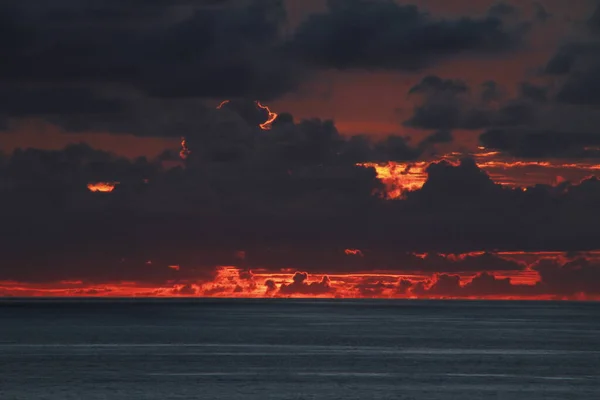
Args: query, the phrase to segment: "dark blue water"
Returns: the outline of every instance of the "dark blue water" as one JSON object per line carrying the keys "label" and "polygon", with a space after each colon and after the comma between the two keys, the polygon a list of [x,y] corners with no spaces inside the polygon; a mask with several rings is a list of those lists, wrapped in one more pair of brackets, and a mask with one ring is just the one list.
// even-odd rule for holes
{"label": "dark blue water", "polygon": [[251,301],[231,300],[165,301],[147,300],[125,301],[30,301],[4,300],[0,303],[0,400],[46,399],[50,400],[219,399],[490,399],[531,400],[600,399],[600,303],[412,301]]}

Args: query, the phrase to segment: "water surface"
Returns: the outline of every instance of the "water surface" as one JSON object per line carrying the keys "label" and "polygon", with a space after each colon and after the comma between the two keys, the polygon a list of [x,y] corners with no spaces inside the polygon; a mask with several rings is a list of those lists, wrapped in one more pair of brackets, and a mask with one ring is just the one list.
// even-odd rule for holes
{"label": "water surface", "polygon": [[0,301],[0,399],[92,400],[239,399],[491,399],[530,400],[600,399],[600,303],[556,302],[520,302],[332,300],[37,300],[8,299]]}

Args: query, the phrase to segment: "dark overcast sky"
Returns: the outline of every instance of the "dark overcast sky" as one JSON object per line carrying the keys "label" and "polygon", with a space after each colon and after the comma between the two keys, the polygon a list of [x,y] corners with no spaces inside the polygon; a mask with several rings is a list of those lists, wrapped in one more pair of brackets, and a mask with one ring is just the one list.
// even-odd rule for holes
{"label": "dark overcast sky", "polygon": [[[385,0],[97,0],[4,0],[0,6],[0,198],[2,244],[0,248],[0,294],[74,294],[239,295],[589,297],[600,295],[600,265],[593,251],[598,250],[600,145],[600,4],[597,0],[482,1],[452,0],[391,1]],[[270,115],[262,103],[279,116],[263,130]],[[183,137],[186,157],[179,157]]]}

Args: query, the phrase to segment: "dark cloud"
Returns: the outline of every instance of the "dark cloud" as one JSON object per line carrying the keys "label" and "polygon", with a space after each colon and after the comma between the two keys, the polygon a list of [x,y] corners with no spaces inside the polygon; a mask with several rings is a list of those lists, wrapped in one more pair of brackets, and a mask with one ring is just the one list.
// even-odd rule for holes
{"label": "dark cloud", "polygon": [[[473,162],[463,161],[459,167],[444,163],[435,164],[428,170],[429,178],[421,190],[408,193],[406,202],[413,205],[411,218],[392,219],[404,224],[410,220],[417,224],[409,238],[403,236],[403,243],[426,240],[443,252],[454,251],[462,247],[467,237],[472,248],[500,249],[510,247],[530,250],[539,248],[581,246],[595,247],[586,234],[598,217],[589,207],[589,199],[596,194],[597,182],[594,178],[573,186],[567,183],[555,188],[539,185],[525,190],[504,188],[492,182],[487,175],[476,167]],[[568,231],[583,233],[577,240],[569,239]],[[542,232],[537,228],[543,219],[547,218]],[[435,223],[425,224],[432,218]],[[425,235],[424,229],[432,229]]]}
{"label": "dark cloud", "polygon": [[[469,279],[462,278],[458,275],[438,274],[431,280],[414,283],[404,280],[397,284],[397,292],[402,295],[414,295],[424,297],[513,297],[519,298],[528,297],[534,298],[542,296],[547,297],[574,299],[598,296],[600,292],[599,276],[600,266],[596,263],[583,258],[577,258],[564,261],[548,258],[544,258],[531,265],[531,270],[539,274],[540,280],[533,284],[521,284],[515,283],[509,278],[500,278],[489,272],[482,272]],[[370,285],[376,288],[375,294],[381,295],[387,286],[379,285]],[[369,287],[367,283],[358,286]]]}
{"label": "dark cloud", "polygon": [[223,286],[216,285],[202,291],[202,295],[208,297],[225,293],[230,292],[230,288]]}
{"label": "dark cloud", "polygon": [[[546,75],[555,75],[560,89],[523,82],[516,99],[506,98],[505,91],[495,80],[471,87],[461,80],[427,76],[408,91],[416,109],[405,125],[434,131],[418,143],[398,134],[380,138],[340,135],[333,121],[314,119],[296,121],[290,113],[281,112],[268,131],[260,128],[269,113],[252,100],[274,98],[293,91],[312,67],[417,70],[456,56],[498,54],[518,47],[526,27],[515,18],[515,9],[500,2],[481,18],[438,19],[415,8],[388,1],[331,1],[327,12],[311,16],[294,32],[282,33],[288,21],[280,1],[255,1],[141,0],[81,2],[62,0],[57,2],[8,0],[0,6],[0,44],[5,59],[0,64],[0,125],[35,116],[73,131],[97,131],[178,138],[184,136],[191,152],[184,162],[172,148],[155,159],[126,159],[80,144],[58,150],[20,149],[0,158],[0,280],[43,284],[79,279],[83,285],[133,282],[165,286],[174,295],[237,294],[256,284],[256,270],[279,273],[283,268],[298,272],[289,283],[264,282],[267,295],[337,295],[328,276],[313,281],[308,274],[374,272],[438,274],[429,281],[388,282],[381,278],[354,285],[363,296],[378,296],[388,292],[437,296],[521,295],[597,293],[597,265],[586,260],[543,262],[530,266],[501,256],[501,250],[588,250],[597,247],[599,180],[532,186],[525,190],[498,185],[472,160],[432,163],[427,169],[428,179],[422,188],[393,201],[384,199],[385,188],[373,168],[356,164],[397,162],[421,161],[431,148],[452,141],[454,129],[488,129],[479,139],[485,147],[523,158],[597,156],[600,135],[537,129],[540,110],[566,104],[598,105],[599,48],[595,39],[564,45],[546,67]],[[223,265],[238,266],[240,276],[227,284],[199,289]],[[535,286],[518,285],[494,273],[538,272],[542,280]],[[101,183],[114,190],[108,193],[88,191],[88,185]],[[217,110],[215,99],[232,98]],[[548,18],[540,5],[537,19]],[[345,249],[360,249],[359,256]]]}
{"label": "dark cloud", "polygon": [[502,100],[503,94],[501,91],[500,87],[496,82],[492,81],[487,81],[482,84],[481,100],[485,103],[488,103]]}
{"label": "dark cloud", "polygon": [[517,157],[530,158],[587,158],[597,156],[599,152],[595,149],[600,145],[600,134],[596,133],[561,132],[548,130],[530,129],[491,129],[480,135],[480,143],[487,148],[502,151]]}
{"label": "dark cloud", "polygon": [[204,129],[207,110],[201,99],[212,98],[251,98],[270,99],[292,90],[301,78],[300,69],[293,66],[292,58],[280,50],[280,30],[286,22],[285,10],[279,1],[243,2],[207,2],[191,0],[140,2],[136,0],[123,1],[106,0],[83,4],[66,0],[50,3],[36,0],[24,2],[10,0],[0,5],[0,20],[5,20],[0,37],[5,59],[0,68],[0,128],[7,129],[9,119],[36,117],[58,125],[69,131],[94,131],[151,136],[181,136]]}
{"label": "dark cloud", "polygon": [[120,182],[124,184],[142,182],[143,179],[152,179],[158,172],[160,166],[142,157],[134,160],[117,157],[107,152],[94,149],[85,144],[68,145],[64,150],[49,151],[34,149],[16,149],[6,161],[2,172],[2,176],[8,190],[14,189],[17,193],[24,189],[40,191],[46,190],[63,193],[67,195],[71,193],[85,191],[88,183],[100,181],[107,182]]}
{"label": "dark cloud", "polygon": [[535,12],[535,18],[539,21],[544,22],[548,20],[548,19],[552,17],[552,14],[548,12],[546,8],[540,3],[536,1],[533,4]]}
{"label": "dark cloud", "polygon": [[546,64],[544,72],[551,75],[563,75],[574,72],[579,72],[587,70],[589,66],[597,63],[600,59],[599,53],[600,47],[600,43],[590,40],[585,41],[572,42],[560,47],[555,55]]}
{"label": "dark cloud", "polygon": [[458,94],[467,93],[469,90],[468,86],[462,81],[449,79],[443,79],[437,76],[429,75],[421,79],[423,80],[411,88],[408,93],[410,94],[414,94],[418,93],[427,95],[432,94],[446,93],[453,94]]}
{"label": "dark cloud", "polygon": [[447,57],[470,51],[481,54],[492,54],[515,48],[520,42],[524,33],[522,27],[510,27],[505,25],[500,18],[490,15],[481,18],[435,19],[413,5],[400,5],[393,1],[341,0],[330,0],[326,12],[310,16],[298,29],[290,45],[293,50],[318,65],[343,69],[354,68],[372,68],[414,70],[419,69]]}
{"label": "dark cloud", "polygon": [[481,91],[475,93],[463,82],[458,80],[444,79],[434,76],[427,76],[409,90],[409,95],[414,96],[417,104],[414,109],[413,115],[403,123],[407,126],[424,129],[446,130],[459,129],[481,129],[493,126],[509,126],[527,124],[533,122],[535,118],[535,109],[527,101],[520,99],[505,101],[500,108],[494,106],[494,102],[499,101],[502,97],[500,90],[495,82],[487,82],[482,85]]}
{"label": "dark cloud", "polygon": [[429,142],[425,141],[420,144],[420,148],[411,148],[408,143],[408,138],[392,135],[386,137],[384,140],[376,143],[373,148],[371,157],[364,161],[373,161],[377,162],[390,161],[415,160],[420,156],[425,147],[429,143],[435,143],[436,140],[445,138],[438,136],[429,136]]}
{"label": "dark cloud", "polygon": [[272,280],[266,280],[264,286],[266,287],[266,291],[265,294],[270,294],[274,293],[277,289],[277,287],[276,283]]}
{"label": "dark cloud", "polygon": [[267,99],[281,94],[295,87],[297,77],[285,55],[278,50],[281,28],[285,21],[285,10],[279,1],[251,2],[246,6],[224,1],[222,6],[207,7],[203,2],[161,2],[141,3],[136,1],[118,2],[111,0],[82,4],[64,1],[50,3],[5,1],[0,11],[3,18],[14,22],[3,27],[5,40],[9,42],[9,55],[0,67],[0,81],[9,82],[71,84],[75,82],[109,84],[134,87],[156,96],[177,97],[253,97]]}
{"label": "dark cloud", "polygon": [[117,100],[101,98],[90,89],[85,87],[25,87],[14,85],[0,85],[0,113],[9,117],[34,116],[42,116],[68,114],[84,115],[95,114],[113,114],[122,110],[122,104]]}
{"label": "dark cloud", "polygon": [[[491,14],[480,18],[436,19],[412,6],[402,6],[390,1],[330,1],[328,12],[309,16],[296,31],[283,33],[289,28],[283,1],[215,1],[179,0],[172,2],[154,0],[149,2],[105,0],[83,4],[65,0],[50,3],[39,0],[25,2],[10,0],[0,5],[0,21],[4,21],[0,38],[5,54],[0,72],[0,128],[6,129],[12,119],[37,117],[72,131],[124,133],[145,136],[187,136],[206,129],[207,110],[201,100],[232,98],[269,100],[294,91],[312,69],[305,63],[317,60],[321,67],[420,68],[445,57],[458,55],[464,52],[493,53],[513,48],[520,42],[523,32],[522,26],[509,26]],[[391,150],[393,158],[413,159],[419,155],[403,145],[403,139],[396,138],[382,148],[373,149],[371,158],[376,158]],[[480,126],[483,116],[476,112],[458,125]],[[448,119],[447,110],[427,109],[427,112]],[[418,117],[414,125],[423,124]]]}
{"label": "dark cloud", "polygon": [[415,160],[431,145],[431,141],[411,146],[407,138],[395,135],[375,139],[366,135],[347,137],[340,134],[332,121],[314,119],[304,120],[294,123],[291,115],[285,114],[275,120],[270,130],[261,130],[259,124],[267,120],[267,113],[253,102],[242,101],[226,103],[221,109],[212,111],[205,120],[203,128],[186,136],[187,140],[192,151],[191,164],[199,160],[221,162],[247,162],[258,168],[265,168],[270,165],[276,169],[286,171],[299,165],[329,165],[336,164],[354,169],[354,163]]}
{"label": "dark cloud", "polygon": [[600,4],[598,4],[598,5],[590,18],[589,17],[588,24],[593,33],[600,33]]}
{"label": "dark cloud", "polygon": [[486,173],[479,169],[472,159],[464,159],[458,166],[445,162],[433,163],[427,169],[428,179],[420,190],[410,193],[410,199],[417,201],[424,205],[428,204],[435,206],[451,206],[457,203],[456,199],[478,197],[485,198],[495,192],[499,193],[499,188],[490,178]]}
{"label": "dark cloud", "polygon": [[439,130],[426,137],[419,145],[427,148],[432,145],[440,143],[449,143],[453,141],[452,131],[447,130]]}
{"label": "dark cloud", "polygon": [[520,86],[520,92],[523,97],[534,101],[541,102],[545,102],[548,98],[548,93],[549,89],[546,87],[535,85],[528,82],[523,82]]}
{"label": "dark cloud", "polygon": [[461,277],[457,275],[440,274],[431,282],[420,283],[413,287],[409,293],[425,297],[511,297],[530,297],[543,294],[536,286],[530,285],[513,284],[510,278],[499,278],[487,272],[483,272],[468,280],[461,279]]}
{"label": "dark cloud", "polygon": [[430,287],[426,290],[425,294],[432,296],[446,296],[451,295],[458,292],[461,288],[460,283],[460,278],[458,275],[454,275],[440,274]]}
{"label": "dark cloud", "polygon": [[478,255],[470,255],[458,256],[434,254],[428,254],[422,258],[421,264],[416,266],[415,271],[440,272],[465,272],[480,271],[484,270],[489,271],[517,271],[525,269],[525,265],[518,262],[495,255],[491,253],[485,253]]}
{"label": "dark cloud", "polygon": [[491,16],[501,17],[499,18],[505,17],[514,16],[518,14],[518,9],[511,5],[507,3],[503,2],[499,2],[490,7],[487,13]]}
{"label": "dark cloud", "polygon": [[544,292],[561,295],[575,295],[579,293],[592,294],[600,294],[600,265],[583,258],[578,258],[561,264],[559,261],[546,259],[540,261],[532,267],[540,276],[540,282],[539,284]]}
{"label": "dark cloud", "polygon": [[284,295],[293,295],[297,294],[302,295],[321,295],[333,293],[335,290],[331,287],[329,278],[325,276],[319,281],[312,282],[308,283],[308,274],[306,273],[296,272],[292,279],[292,283],[284,283],[279,286],[279,294]]}
{"label": "dark cloud", "polygon": [[179,287],[177,287],[172,290],[172,294],[176,295],[193,296],[197,294],[197,288],[191,284],[186,284]]}
{"label": "dark cloud", "polygon": [[[275,271],[282,269],[299,269],[314,273],[330,272],[341,273],[362,272],[374,270],[395,273],[404,273],[421,272],[432,273],[437,272],[456,273],[484,271],[520,271],[526,268],[524,264],[490,253],[457,256],[432,253],[421,255],[407,252],[381,248],[374,243],[364,247],[361,251],[362,256],[354,256],[346,254],[343,250],[335,247],[337,241],[332,238],[330,244],[324,246],[300,244],[268,249],[260,248],[253,248],[248,251],[247,267]],[[344,239],[344,241],[357,239]]]}
{"label": "dark cloud", "polygon": [[354,289],[357,289],[359,293],[361,298],[374,298],[381,297],[385,290],[395,289],[395,285],[392,283],[387,283],[379,281],[371,282],[366,280],[354,286]]}
{"label": "dark cloud", "polygon": [[570,76],[557,95],[557,101],[570,104],[579,105],[600,105],[600,63],[589,67],[587,70],[575,73]]}
{"label": "dark cloud", "polygon": [[[51,282],[74,279],[94,283],[140,281],[155,284],[184,285],[211,279],[217,266],[232,265],[246,270],[259,268],[275,271],[285,267],[317,274],[381,270],[400,272],[414,271],[455,273],[489,271],[522,271],[523,265],[494,254],[495,250],[586,250],[596,247],[600,184],[592,178],[576,185],[566,182],[557,187],[539,185],[526,191],[496,185],[472,160],[464,159],[458,166],[445,162],[431,164],[427,171],[429,177],[422,189],[407,193],[405,200],[388,201],[377,195],[381,187],[372,168],[365,168],[323,152],[318,158],[297,157],[290,162],[274,153],[251,153],[249,157],[224,163],[193,154],[203,153],[194,147],[185,168],[163,169],[158,161],[140,159],[129,161],[80,145],[58,151],[20,150],[8,156],[0,166],[0,233],[4,238],[0,255],[0,280]],[[286,286],[281,293],[328,292],[331,286],[327,280],[310,283],[299,274],[295,282]],[[88,182],[105,181],[120,182],[111,193],[91,193],[86,188]],[[443,256],[435,253],[462,253],[474,250],[487,250],[491,253],[468,256]],[[346,254],[347,248],[360,249],[363,257]],[[257,162],[255,154],[271,154]],[[278,135],[275,129],[261,133]],[[429,253],[419,257],[412,252]]]}
{"label": "dark cloud", "polygon": [[405,294],[413,287],[413,283],[410,280],[402,278],[398,281],[396,288],[397,293],[400,294]]}
{"label": "dark cloud", "polygon": [[207,124],[210,119],[210,115],[214,110],[212,106],[208,106],[200,99],[160,99],[136,96],[120,96],[114,95],[100,97],[100,101],[108,101],[119,106],[119,110],[113,113],[103,113],[93,112],[76,114],[72,113],[63,113],[51,115],[37,115],[47,121],[62,127],[69,132],[107,132],[115,134],[132,134],[137,136],[174,137],[188,136],[207,130]]}
{"label": "dark cloud", "polygon": [[553,75],[562,75],[568,73],[571,69],[575,61],[575,57],[568,52],[563,51],[556,54],[546,65],[544,71],[545,73]]}
{"label": "dark cloud", "polygon": [[189,19],[172,27],[164,32],[158,32],[154,37],[146,38],[150,63],[142,70],[140,86],[155,95],[171,97],[249,97],[270,99],[295,88],[296,82],[286,55],[277,50],[280,26],[284,23],[285,11],[280,2],[254,2],[247,8],[200,9]]}
{"label": "dark cloud", "polygon": [[[400,6],[392,2],[332,1],[328,13],[310,16],[296,31],[283,35],[288,23],[283,1],[209,1],[187,0],[149,2],[105,0],[82,4],[66,0],[56,2],[7,0],[0,7],[0,40],[5,56],[0,69],[0,90],[15,101],[0,100],[0,115],[2,119],[33,116],[43,118],[73,131],[87,130],[137,134],[175,136],[184,128],[195,128],[193,110],[202,108],[198,103],[190,104],[182,99],[243,98],[269,100],[295,90],[308,72],[303,58],[325,57],[350,67],[365,62],[367,67],[419,67],[447,55],[455,55],[464,51],[495,52],[511,48],[519,42],[522,33],[507,27],[496,17],[449,20],[434,19],[412,6]],[[345,34],[361,32],[354,42]],[[174,121],[173,127],[165,121]]]}
{"label": "dark cloud", "polygon": [[484,296],[505,295],[517,294],[528,289],[522,285],[520,286],[513,285],[510,278],[498,278],[492,274],[485,272],[477,275],[469,282],[465,284],[462,290],[467,296]]}
{"label": "dark cloud", "polygon": [[600,43],[593,40],[584,41],[571,43],[560,48],[556,54],[550,59],[546,66],[545,70],[546,74],[562,76],[563,81],[562,85],[557,92],[555,100],[560,103],[579,105],[596,105],[600,104],[600,95],[598,95],[600,88]]}

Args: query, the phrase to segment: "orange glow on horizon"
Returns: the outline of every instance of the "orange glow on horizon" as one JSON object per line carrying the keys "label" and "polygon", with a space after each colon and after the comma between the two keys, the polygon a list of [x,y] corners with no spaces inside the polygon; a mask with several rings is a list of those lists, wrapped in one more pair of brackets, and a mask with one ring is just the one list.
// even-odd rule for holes
{"label": "orange glow on horizon", "polygon": [[[306,285],[317,285],[323,282],[330,282],[330,291],[282,293],[278,290],[283,284],[291,286],[293,274],[254,274],[251,280],[240,279],[240,271],[232,267],[221,267],[212,282],[176,283],[159,286],[134,282],[118,282],[94,285],[90,285],[77,281],[64,281],[53,284],[39,284],[10,281],[0,281],[0,297],[101,297],[120,298],[127,297],[160,298],[188,297],[193,298],[306,298],[359,299],[369,298],[382,299],[454,299],[487,300],[576,300],[599,301],[600,296],[594,295],[576,294],[571,296],[532,292],[532,295],[504,294],[472,295],[445,293],[422,293],[417,291],[418,287],[430,288],[436,282],[436,278],[427,276],[418,277],[402,275],[352,274],[344,275],[318,274],[310,275]],[[513,276],[494,274],[497,279],[510,278],[513,285],[534,289],[538,280],[524,279],[517,279]],[[461,288],[465,288],[476,275],[461,275]],[[405,292],[399,291],[399,281],[409,282],[411,288]],[[274,283],[276,289],[270,292],[266,285],[269,280]]]}
{"label": "orange glow on horizon", "polygon": [[[392,299],[477,299],[500,300],[600,300],[600,295],[577,293],[570,295],[559,295],[545,292],[539,285],[541,277],[533,267],[538,260],[546,259],[568,262],[568,254],[560,252],[529,252],[513,251],[493,253],[498,256],[525,261],[523,270],[507,271],[476,271],[460,273],[442,273],[422,272],[404,273],[379,271],[348,273],[320,273],[308,274],[289,269],[276,272],[260,270],[249,270],[233,266],[223,266],[216,269],[214,277],[210,280],[171,280],[158,285],[141,282],[109,282],[102,284],[92,284],[80,279],[63,280],[52,283],[26,283],[14,281],[0,281],[0,296],[39,297],[200,297],[227,298],[339,298],[352,299],[369,298]],[[484,254],[484,252],[442,255],[456,260]],[[600,260],[600,250],[580,253],[588,260]],[[346,249],[346,255],[363,254],[358,249]],[[169,265],[170,270],[180,272],[180,265]],[[436,285],[442,279],[441,291],[436,290]],[[510,290],[502,291],[508,284]],[[447,282],[457,285],[448,287]],[[415,254],[423,257],[427,255]]]}
{"label": "orange glow on horizon", "polygon": [[105,193],[112,192],[119,183],[120,182],[95,182],[91,183],[88,183],[87,187],[89,191],[94,192],[101,192]]}

